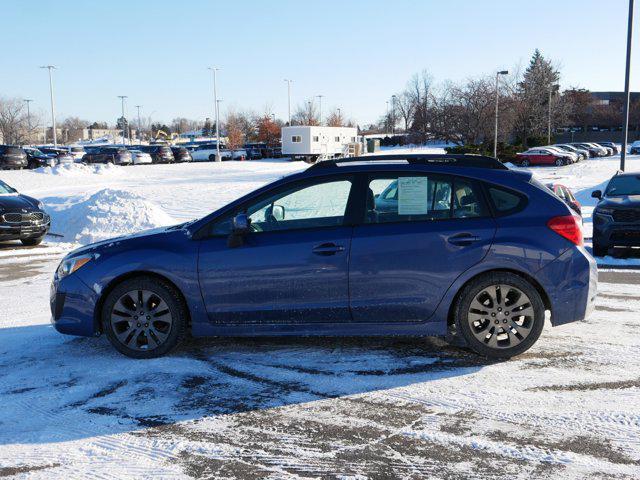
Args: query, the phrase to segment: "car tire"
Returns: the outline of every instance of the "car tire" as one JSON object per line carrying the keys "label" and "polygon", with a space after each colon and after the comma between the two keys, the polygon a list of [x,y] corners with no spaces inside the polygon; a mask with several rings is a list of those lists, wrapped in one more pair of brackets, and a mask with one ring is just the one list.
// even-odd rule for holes
{"label": "car tire", "polygon": [[[467,345],[478,354],[493,359],[507,359],[525,352],[536,342],[542,331],[545,319],[545,308],[541,297],[535,287],[518,275],[505,272],[496,272],[483,275],[471,281],[459,294],[454,313],[457,332],[461,333]],[[513,315],[512,307],[523,315]]]}
{"label": "car tire", "polygon": [[608,254],[608,250],[609,250],[608,246],[599,244],[594,241],[593,244],[592,252],[594,257],[604,257]]}
{"label": "car tire", "polygon": [[557,158],[555,161],[555,165],[559,167],[560,166],[562,166],[566,164],[565,160],[564,160],[561,158]]}
{"label": "car tire", "polygon": [[166,354],[179,344],[185,336],[188,316],[186,305],[178,291],[166,281],[148,276],[142,276],[123,281],[110,291],[104,301],[101,312],[102,328],[112,345],[121,353],[132,358],[142,359],[155,358]]}
{"label": "car tire", "polygon": [[21,239],[21,243],[26,246],[36,246],[42,243],[42,242],[44,238],[44,234],[43,236],[32,238]]}
{"label": "car tire", "polygon": [[523,167],[528,167],[530,165],[530,161],[527,159],[523,159],[522,161],[521,159],[520,166]]}

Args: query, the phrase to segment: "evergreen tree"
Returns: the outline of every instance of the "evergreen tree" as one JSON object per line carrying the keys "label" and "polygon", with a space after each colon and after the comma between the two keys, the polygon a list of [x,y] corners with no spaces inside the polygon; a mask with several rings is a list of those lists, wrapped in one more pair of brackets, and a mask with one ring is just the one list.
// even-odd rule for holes
{"label": "evergreen tree", "polygon": [[546,135],[548,120],[550,91],[554,95],[554,89],[560,78],[560,74],[553,66],[549,60],[545,59],[540,51],[536,49],[524,74],[517,86],[517,107],[516,132],[525,146],[528,138],[537,136],[542,137]]}

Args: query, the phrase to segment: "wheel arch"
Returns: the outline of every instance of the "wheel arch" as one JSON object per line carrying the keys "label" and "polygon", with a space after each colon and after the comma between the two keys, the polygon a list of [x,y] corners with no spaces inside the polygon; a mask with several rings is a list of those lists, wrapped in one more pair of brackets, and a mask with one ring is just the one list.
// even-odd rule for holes
{"label": "wheel arch", "polygon": [[518,276],[532,285],[540,295],[546,310],[552,311],[552,305],[549,296],[540,283],[533,277],[521,271],[507,268],[496,268],[477,273],[465,281],[456,291],[454,297],[455,300],[450,304],[447,315],[447,325],[451,325],[455,324],[454,312],[460,299],[459,294],[469,283],[483,276],[493,273],[510,273]]}
{"label": "wheel arch", "polygon": [[164,282],[170,285],[177,293],[187,312],[187,329],[191,328],[191,313],[189,305],[182,291],[172,280],[165,276],[155,272],[140,270],[125,273],[113,278],[103,289],[94,310],[94,331],[103,333],[101,320],[102,314],[102,309],[106,298],[115,287],[124,281],[140,277],[150,277]]}

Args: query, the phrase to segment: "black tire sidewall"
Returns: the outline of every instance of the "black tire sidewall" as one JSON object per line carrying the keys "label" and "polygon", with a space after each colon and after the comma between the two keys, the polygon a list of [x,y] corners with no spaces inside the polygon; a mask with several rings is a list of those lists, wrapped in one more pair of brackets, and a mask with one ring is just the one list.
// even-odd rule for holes
{"label": "black tire sidewall", "polygon": [[[526,351],[537,341],[543,329],[545,320],[545,309],[544,304],[536,288],[523,278],[517,275],[506,272],[497,272],[484,275],[472,281],[460,291],[455,311],[455,319],[457,332],[461,333],[468,346],[477,353],[489,358],[500,359],[510,358]],[[513,286],[519,289],[529,297],[534,311],[534,324],[528,337],[516,346],[508,348],[494,349],[477,340],[473,334],[466,318],[471,303],[478,293],[490,285],[504,284]]]}
{"label": "black tire sidewall", "polygon": [[[102,306],[101,315],[102,329],[113,346],[121,353],[131,358],[144,359],[160,357],[168,353],[181,341],[185,334],[186,322],[186,308],[178,292],[170,285],[160,279],[149,277],[136,277],[122,282],[114,287],[108,294]],[[111,326],[110,315],[114,305],[121,296],[132,290],[147,290],[156,294],[166,302],[172,314],[172,326],[168,338],[161,346],[149,351],[134,350],[120,343],[115,335]]]}

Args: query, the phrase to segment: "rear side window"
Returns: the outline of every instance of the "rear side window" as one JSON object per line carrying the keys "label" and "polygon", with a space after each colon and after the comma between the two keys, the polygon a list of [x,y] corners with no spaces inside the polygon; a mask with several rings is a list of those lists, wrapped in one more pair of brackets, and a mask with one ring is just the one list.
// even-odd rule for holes
{"label": "rear side window", "polygon": [[513,191],[493,186],[489,186],[488,189],[489,196],[491,199],[496,215],[501,216],[508,215],[516,212],[524,208],[526,200],[524,196]]}

